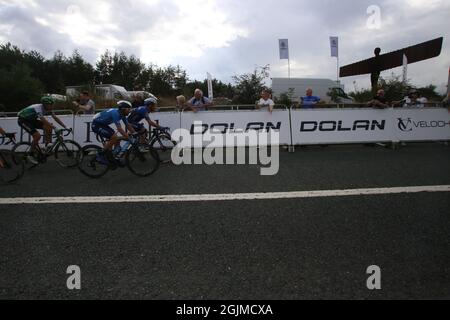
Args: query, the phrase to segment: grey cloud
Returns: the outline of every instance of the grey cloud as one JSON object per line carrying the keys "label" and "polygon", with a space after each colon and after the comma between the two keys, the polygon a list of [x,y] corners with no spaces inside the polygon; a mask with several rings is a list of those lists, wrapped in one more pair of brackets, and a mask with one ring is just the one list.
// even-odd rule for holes
{"label": "grey cloud", "polygon": [[[446,38],[442,55],[433,60],[411,65],[409,74],[415,84],[422,85],[432,82],[439,85],[447,81],[450,51],[447,39],[450,37],[450,24],[447,19],[450,14],[450,5],[447,3],[439,8],[422,11],[408,7],[400,7],[397,0],[343,0],[339,1],[323,0],[310,1],[298,0],[271,1],[267,0],[229,0],[216,3],[218,7],[226,16],[228,22],[249,32],[246,38],[239,37],[228,46],[216,49],[207,49],[202,57],[198,58],[183,57],[180,47],[180,55],[169,62],[186,68],[191,77],[203,79],[207,71],[212,72],[219,79],[230,81],[233,75],[252,71],[256,65],[272,64],[274,76],[285,76],[284,67],[287,62],[278,60],[278,38],[289,38],[292,63],[301,64],[302,69],[294,69],[294,76],[324,77],[334,79],[336,75],[335,59],[330,57],[329,36],[336,35],[340,37],[340,55],[341,65],[369,57],[376,46],[381,46],[385,52],[441,36]],[[7,38],[12,42],[27,50],[36,49],[47,55],[59,49],[68,55],[76,48],[93,63],[98,55],[95,48],[77,46],[65,36],[57,32],[53,26],[45,27],[35,22],[33,17],[65,13],[71,5],[78,5],[89,21],[97,21],[96,11],[90,10],[88,1],[61,1],[39,0],[37,9],[0,8],[0,24],[14,25],[14,32]],[[141,30],[152,32],[152,27],[167,21],[174,21],[181,14],[175,1],[164,1],[154,6],[143,1],[129,0],[110,1],[113,22],[118,28],[111,30],[105,27],[95,35],[100,38],[107,34],[121,40],[122,44],[116,49],[140,56],[141,48],[137,45],[130,45],[129,38]],[[368,17],[366,13],[367,7],[373,4],[379,5],[382,10],[382,23],[393,22],[391,29],[385,28],[379,31],[369,30],[364,26]],[[368,77],[363,76],[343,79],[348,88],[352,89],[354,80],[358,81],[359,87],[368,86]],[[185,31],[189,36],[190,30]]]}

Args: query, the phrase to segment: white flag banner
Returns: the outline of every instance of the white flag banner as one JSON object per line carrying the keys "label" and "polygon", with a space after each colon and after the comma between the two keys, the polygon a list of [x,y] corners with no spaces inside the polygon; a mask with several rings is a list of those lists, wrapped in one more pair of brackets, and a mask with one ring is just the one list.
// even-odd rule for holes
{"label": "white flag banner", "polygon": [[337,37],[330,37],[331,55],[333,57],[339,57],[339,38]]}
{"label": "white flag banner", "polygon": [[213,88],[212,77],[210,73],[207,73],[208,90],[208,97],[211,101],[212,100],[214,99]]}
{"label": "white flag banner", "polygon": [[403,58],[403,83],[406,83],[408,79],[407,79],[408,63],[408,59],[406,55],[404,53]]}
{"label": "white flag banner", "polygon": [[288,59],[289,61],[289,44],[288,39],[281,39],[280,41],[279,39],[280,55],[280,59],[283,60]]}

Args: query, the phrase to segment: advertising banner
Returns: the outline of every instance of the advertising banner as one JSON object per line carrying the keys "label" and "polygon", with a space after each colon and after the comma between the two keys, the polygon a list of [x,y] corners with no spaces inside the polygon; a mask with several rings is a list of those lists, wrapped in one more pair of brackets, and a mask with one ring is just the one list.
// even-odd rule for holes
{"label": "advertising banner", "polygon": [[293,145],[323,144],[337,144],[367,142],[375,142],[392,141],[393,131],[393,120],[391,110],[355,109],[318,109],[314,110],[291,110],[292,131]]}
{"label": "advertising banner", "polygon": [[[271,129],[280,133],[280,140],[278,144],[283,145],[291,145],[291,140],[289,110],[280,111],[275,110],[272,114],[266,111],[234,111],[187,113],[183,113],[181,117],[181,127],[189,131],[192,136],[204,134],[208,132],[221,135],[224,142],[227,135],[234,134],[243,137],[251,131],[262,132],[267,132]],[[246,140],[237,138],[240,146],[253,146]],[[205,142],[203,146],[215,146]]]}

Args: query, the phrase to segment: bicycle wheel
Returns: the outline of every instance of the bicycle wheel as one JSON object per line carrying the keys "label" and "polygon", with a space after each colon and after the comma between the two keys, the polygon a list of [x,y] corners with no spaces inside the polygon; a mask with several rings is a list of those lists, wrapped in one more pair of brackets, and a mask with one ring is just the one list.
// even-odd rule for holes
{"label": "bicycle wheel", "polygon": [[176,144],[171,138],[172,137],[168,134],[160,134],[159,136],[152,141],[151,146],[153,149],[157,151],[159,157],[161,162],[164,163],[170,163],[172,160],[172,150],[175,148]]}
{"label": "bicycle wheel", "polygon": [[98,179],[105,175],[109,170],[109,166],[101,163],[97,161],[97,154],[103,150],[101,147],[94,145],[89,145],[82,148],[80,154],[78,167],[81,172],[88,177]]}
{"label": "bicycle wheel", "polygon": [[59,165],[64,168],[72,168],[78,166],[79,157],[81,148],[79,144],[74,141],[70,140],[66,140],[56,146],[54,152],[55,158]]}
{"label": "bicycle wheel", "polygon": [[7,183],[12,183],[18,180],[23,176],[25,169],[24,163],[14,152],[10,151],[2,151],[0,154],[0,181]]}
{"label": "bicycle wheel", "polygon": [[141,144],[134,146],[127,152],[125,160],[126,161],[126,165],[133,174],[140,177],[147,177],[151,175],[156,172],[159,167],[160,162],[158,154],[152,147],[146,144]]}
{"label": "bicycle wheel", "polygon": [[31,163],[28,158],[31,154],[30,149],[31,151],[31,143],[23,142],[15,145],[12,151],[15,155],[19,161],[23,162],[26,171],[34,168],[39,165]]}

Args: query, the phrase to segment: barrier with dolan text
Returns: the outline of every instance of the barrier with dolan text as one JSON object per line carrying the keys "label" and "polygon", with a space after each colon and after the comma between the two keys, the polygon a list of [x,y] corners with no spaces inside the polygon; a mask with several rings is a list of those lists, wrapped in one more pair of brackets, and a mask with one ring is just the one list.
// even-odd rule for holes
{"label": "barrier with dolan text", "polygon": [[392,141],[392,119],[390,110],[362,110],[358,109],[346,110],[338,110],[319,109],[315,110],[291,110],[292,132],[293,141],[294,145],[325,144],[355,143],[366,142],[375,142]]}
{"label": "barrier with dolan text", "polygon": [[[227,133],[239,134],[240,133],[245,134],[252,130],[261,131],[268,131],[271,129],[279,132],[280,138],[280,145],[291,145],[291,139],[289,110],[277,110],[271,113],[263,111],[222,111],[191,113],[182,113],[181,118],[181,128],[188,130],[192,133],[204,133],[208,131],[212,133],[223,135],[221,138],[225,140]],[[249,146],[249,140],[243,140],[238,146]],[[210,146],[214,145],[204,141],[204,146]],[[197,124],[201,121],[201,125]]]}
{"label": "barrier with dolan text", "polygon": [[[184,128],[192,133],[196,123],[201,121],[200,133],[209,130],[224,136],[228,133],[240,134],[253,130],[266,131],[271,129],[279,131],[281,145],[335,144],[354,143],[414,141],[429,141],[450,140],[450,112],[443,108],[428,108],[424,109],[387,109],[383,110],[367,109],[327,109],[305,110],[276,110],[271,114],[264,111],[222,111],[191,113],[164,112],[151,114],[152,119],[173,131],[180,128]],[[73,139],[82,145],[91,144],[100,144],[91,129],[92,116],[82,116],[64,115],[59,117],[67,126],[74,129],[73,136],[67,137]],[[0,125],[8,132],[17,132],[17,141],[30,141],[29,135],[17,125],[17,118],[0,118]],[[247,140],[242,140],[242,145],[248,145]],[[1,148],[10,148],[10,146],[1,146]]]}

